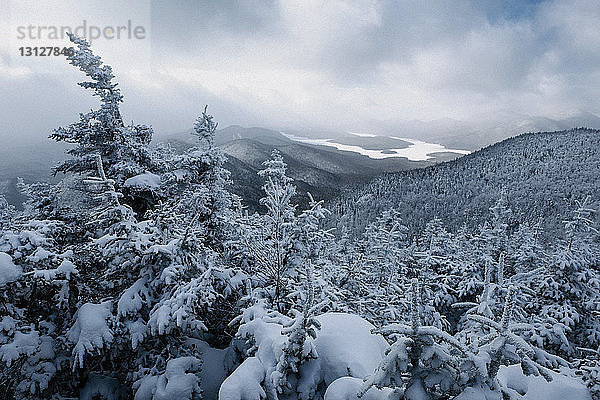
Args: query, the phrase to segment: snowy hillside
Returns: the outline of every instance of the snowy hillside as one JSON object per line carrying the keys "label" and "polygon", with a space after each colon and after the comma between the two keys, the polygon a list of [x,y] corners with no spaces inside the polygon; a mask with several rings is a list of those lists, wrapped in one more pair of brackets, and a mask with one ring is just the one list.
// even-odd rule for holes
{"label": "snowy hillside", "polygon": [[398,212],[413,234],[422,230],[427,222],[434,218],[439,218],[450,228],[455,230],[463,224],[473,227],[485,221],[489,209],[500,196],[504,196],[514,211],[509,223],[526,222],[538,225],[547,234],[556,235],[576,201],[582,201],[589,195],[592,207],[599,208],[600,201],[600,131],[583,128],[565,131],[524,134],[491,146],[456,160],[422,169],[385,175],[377,178],[362,188],[333,201],[329,205],[336,218],[349,228],[355,227],[359,231],[372,221],[382,212],[392,207]]}
{"label": "snowy hillside", "polygon": [[[456,153],[448,154],[434,153],[432,159],[426,156],[427,151],[440,151],[440,146],[429,147],[410,150],[406,157],[395,157],[387,159],[373,159],[361,148],[342,151],[330,146],[305,143],[291,140],[279,132],[262,128],[246,128],[239,126],[231,126],[216,130],[215,142],[227,156],[225,168],[231,172],[232,180],[231,190],[243,198],[252,212],[258,209],[261,195],[261,182],[256,173],[261,168],[261,164],[276,147],[282,154],[289,168],[289,174],[296,182],[300,193],[311,192],[319,198],[328,200],[338,196],[348,189],[367,182],[379,174],[386,172],[394,172],[421,167],[456,157]],[[48,182],[55,183],[59,180],[52,174],[52,168],[62,160],[69,145],[46,141],[37,143],[0,148],[0,194],[4,195],[11,203],[19,205],[24,199],[17,186],[18,178],[22,178],[26,183],[39,182]],[[179,134],[163,136],[153,139],[152,146],[159,146],[166,143],[180,153],[197,144],[188,132]],[[385,138],[374,141],[376,148],[385,145]],[[299,198],[300,205],[307,206],[305,198]],[[418,155],[413,161],[409,160],[414,154]]]}
{"label": "snowy hillside", "polygon": [[[333,203],[299,192],[285,160],[302,174],[304,185],[331,187],[347,173],[343,164],[349,158],[334,151],[286,141],[276,145],[245,138],[217,144],[217,123],[206,107],[193,122],[188,145],[178,148],[152,145],[152,127],[127,122],[121,113],[122,94],[111,68],[92,52],[89,43],[70,34],[75,51],[66,59],[87,76],[83,86],[102,103],[68,126],[56,128],[50,137],[71,147],[56,169],[64,174],[58,183],[19,184],[26,201],[20,211],[0,196],[0,397],[17,399],[254,400],[514,400],[598,400],[600,393],[600,236],[598,228],[598,131],[580,129],[555,133],[528,134],[444,164],[382,177]],[[259,212],[250,212],[242,199],[230,190],[230,180],[260,189]],[[225,153],[236,154],[239,170],[227,171]],[[369,169],[370,158],[356,155],[354,168]]]}

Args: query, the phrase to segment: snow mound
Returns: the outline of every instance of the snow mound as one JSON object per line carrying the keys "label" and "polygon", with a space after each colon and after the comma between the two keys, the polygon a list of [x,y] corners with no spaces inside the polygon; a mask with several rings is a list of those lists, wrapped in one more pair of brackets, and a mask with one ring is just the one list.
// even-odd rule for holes
{"label": "snow mound", "polygon": [[13,282],[17,280],[22,276],[23,272],[20,266],[14,264],[10,255],[0,251],[0,286],[3,286],[8,283]]}
{"label": "snow mound", "polygon": [[34,270],[33,273],[35,278],[42,278],[49,281],[56,279],[57,275],[62,275],[69,281],[72,275],[77,275],[79,272],[74,264],[68,259],[64,259],[58,267],[54,269]]}
{"label": "snow mound", "polygon": [[0,321],[0,332],[4,331],[5,332],[9,334],[13,333],[17,325],[16,326],[16,321],[10,316],[3,316],[1,320]]}
{"label": "snow mound", "polygon": [[125,398],[126,394],[123,387],[116,379],[100,375],[96,373],[91,373],[89,378],[79,394],[79,400],[92,400],[100,398],[107,400],[117,400]]}
{"label": "snow mound", "polygon": [[149,291],[147,287],[147,278],[140,278],[133,285],[124,291],[117,304],[117,315],[118,317],[130,315],[134,315],[141,309],[143,305],[149,303]]}
{"label": "snow mound", "polygon": [[206,342],[198,339],[189,338],[186,343],[186,346],[192,346],[197,352],[201,354],[202,364],[202,369],[199,374],[200,378],[200,386],[202,393],[204,399],[217,399],[219,388],[227,375],[225,367],[225,362],[226,350],[213,348]]}
{"label": "snow mound", "polygon": [[223,383],[219,391],[218,400],[260,400],[266,397],[266,393],[262,387],[262,383],[265,377],[265,368],[261,362],[257,357],[248,357]]}
{"label": "snow mound", "polygon": [[[362,379],[372,372],[379,364],[389,346],[382,336],[372,334],[373,325],[359,316],[345,313],[327,313],[315,318],[322,324],[314,343],[318,357],[302,364],[299,369],[299,379],[297,387],[299,399],[313,398],[318,388],[325,388],[338,378],[350,375]],[[223,383],[219,392],[219,400],[258,400],[265,396],[266,377],[274,371],[286,339],[281,334],[284,325],[270,321],[268,316],[263,315],[252,307],[246,311],[255,312],[254,318],[240,328],[242,335],[249,333],[253,336],[257,350],[254,356],[246,359]]]}
{"label": "snow mound", "polygon": [[357,315],[342,313],[326,313],[316,318],[321,324],[321,328],[315,341],[315,345],[320,358],[313,361],[319,363],[323,374],[324,382],[328,385],[338,378],[349,375],[353,377],[363,378],[372,373],[382,360],[389,345],[382,336],[372,334],[371,330],[375,328],[372,324]]}
{"label": "snow mound", "polygon": [[226,376],[224,361],[226,350],[211,348],[207,342],[193,338],[188,338],[184,344],[186,348],[192,349],[195,354],[200,354],[195,357],[187,357],[170,360],[163,374],[155,375],[147,375],[134,384],[135,400],[156,400],[161,398],[183,400],[202,392],[203,399],[216,399],[219,388]]}
{"label": "snow mound", "polygon": [[43,247],[42,246],[38,246],[34,253],[31,255],[27,257],[27,260],[31,262],[36,263],[45,260],[54,256],[54,253],[47,250]]}
{"label": "snow mound", "polygon": [[38,348],[40,341],[39,335],[37,331],[33,330],[27,333],[16,332],[12,342],[5,344],[0,347],[0,361],[3,361],[9,368],[13,362],[23,355],[31,356]]}
{"label": "snow mound", "polygon": [[324,400],[386,400],[395,398],[392,396],[394,390],[389,388],[379,389],[375,387],[371,387],[360,399],[357,395],[363,383],[362,379],[351,377],[343,377],[334,381],[327,389],[325,393]]}
{"label": "snow mound", "polygon": [[588,390],[578,379],[562,374],[550,372],[553,379],[550,383],[540,376],[524,376],[519,365],[514,365],[507,367],[501,367],[497,377],[502,385],[519,393],[524,395],[524,400],[593,400]]}
{"label": "snow mound", "polygon": [[149,189],[151,190],[160,187],[161,183],[161,176],[148,172],[131,177],[124,182],[124,186],[139,189]]}
{"label": "snow mound", "polygon": [[189,400],[197,398],[201,395],[198,373],[202,367],[202,361],[194,357],[179,357],[168,361],[165,372],[157,376],[147,376],[141,382],[135,394],[135,400]]}

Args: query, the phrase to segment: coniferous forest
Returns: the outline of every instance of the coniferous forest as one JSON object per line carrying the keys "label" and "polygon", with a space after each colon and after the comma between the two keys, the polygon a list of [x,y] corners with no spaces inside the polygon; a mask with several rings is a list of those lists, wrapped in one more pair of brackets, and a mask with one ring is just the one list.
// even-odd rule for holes
{"label": "coniferous forest", "polygon": [[243,200],[228,189],[234,177],[224,168],[225,156],[215,144],[217,121],[203,106],[191,132],[197,145],[182,152],[152,142],[151,126],[127,124],[119,109],[123,99],[112,69],[94,54],[86,41],[70,35],[76,50],[67,60],[87,77],[79,85],[98,99],[99,107],[81,115],[72,125],[55,129],[50,138],[70,145],[66,159],[54,169],[62,181],[56,184],[20,182],[19,189],[27,198],[22,211],[0,200],[0,397],[22,399],[212,399],[229,400],[290,399],[363,400],[390,399],[600,399],[600,238],[596,211],[600,203],[600,131],[586,129],[521,135],[448,163],[383,176],[362,187],[326,203],[306,193],[298,193],[281,154],[275,150],[259,172],[263,193],[258,213],[249,213]]}

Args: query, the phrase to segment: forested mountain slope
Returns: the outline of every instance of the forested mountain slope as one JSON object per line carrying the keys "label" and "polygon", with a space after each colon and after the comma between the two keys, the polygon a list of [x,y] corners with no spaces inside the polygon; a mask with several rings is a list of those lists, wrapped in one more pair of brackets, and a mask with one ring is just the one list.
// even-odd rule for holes
{"label": "forested mountain slope", "polygon": [[[431,165],[431,161],[413,161],[403,158],[393,158],[378,160],[353,152],[339,150],[329,147],[295,142],[276,132],[260,128],[244,128],[233,126],[216,132],[215,141],[228,158],[224,168],[231,172],[232,185],[231,190],[242,198],[251,212],[258,210],[258,201],[262,195],[262,181],[256,173],[263,168],[262,163],[269,158],[272,150],[277,149],[288,166],[290,176],[294,179],[300,195],[295,199],[302,208],[307,206],[306,192],[310,192],[315,198],[326,200],[339,196],[345,192],[368,182],[375,177],[386,172],[394,172]],[[183,140],[181,136],[174,136],[166,142],[181,152],[190,146],[189,139]]]}
{"label": "forested mountain slope", "polygon": [[589,196],[592,207],[597,207],[600,197],[600,131],[582,128],[567,131],[528,133],[506,140],[456,160],[420,169],[382,175],[360,189],[332,202],[329,206],[341,224],[351,227],[357,232],[384,211],[391,207],[396,208],[404,222],[413,233],[420,231],[431,218],[439,218],[452,230],[464,224],[475,226],[485,220],[490,206],[502,195],[512,208],[514,221],[540,222],[544,231],[549,235],[556,231],[573,207],[574,202]]}

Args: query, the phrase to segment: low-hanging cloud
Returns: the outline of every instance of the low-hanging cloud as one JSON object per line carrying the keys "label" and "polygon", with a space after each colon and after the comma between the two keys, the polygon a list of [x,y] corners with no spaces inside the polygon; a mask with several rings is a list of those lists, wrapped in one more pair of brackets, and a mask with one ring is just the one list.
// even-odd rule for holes
{"label": "low-hanging cloud", "polygon": [[[600,35],[597,30],[600,8],[595,0],[557,1],[445,1],[427,2],[373,0],[231,1],[152,3],[151,35],[152,51],[151,68],[143,61],[122,63],[108,54],[104,58],[113,65],[126,97],[126,109],[136,121],[152,124],[160,131],[178,131],[189,125],[203,103],[210,103],[217,118],[224,124],[234,123],[275,127],[346,129],[372,129],[380,121],[453,118],[465,120],[506,115],[511,112],[549,117],[566,116],[581,110],[600,113],[597,94],[600,90]],[[39,76],[1,62],[3,93],[14,94],[28,85],[41,85]],[[62,84],[69,93],[80,89],[74,87],[73,74],[64,72]],[[52,106],[60,116],[72,102],[58,98]],[[11,120],[8,130],[18,128],[18,121]],[[1,54],[15,49],[0,48]],[[39,130],[46,128],[41,120]],[[163,104],[163,112],[155,112]]]}

